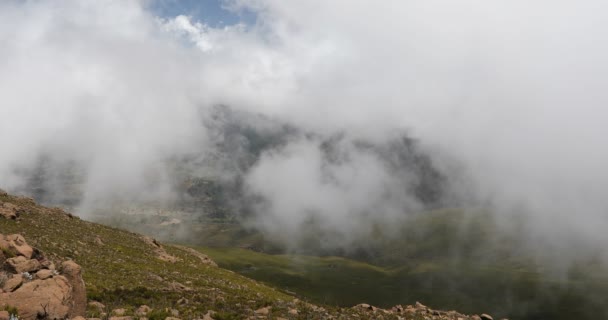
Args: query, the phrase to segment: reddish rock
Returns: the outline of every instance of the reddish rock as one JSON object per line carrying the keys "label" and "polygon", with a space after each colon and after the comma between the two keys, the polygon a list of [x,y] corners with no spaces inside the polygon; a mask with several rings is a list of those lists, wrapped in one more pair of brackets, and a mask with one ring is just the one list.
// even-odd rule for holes
{"label": "reddish rock", "polygon": [[[8,248],[10,252],[18,255],[8,259],[4,262],[4,270],[8,271],[10,275],[6,280],[2,290],[0,290],[0,309],[7,306],[16,307],[19,311],[20,320],[49,319],[67,319],[84,315],[86,304],[86,296],[80,268],[75,262],[69,261],[62,264],[63,275],[57,275],[51,270],[47,269],[36,259],[29,259],[33,254],[44,262],[44,256],[38,251],[31,249],[21,235],[4,236],[0,235],[0,245],[4,249]],[[23,272],[33,272],[38,271],[35,278],[29,276],[27,281]],[[0,272],[0,276],[7,277],[6,272]],[[44,265],[53,265],[48,263]]]}
{"label": "reddish rock", "polygon": [[86,291],[84,282],[82,278],[82,271],[80,266],[73,261],[66,261],[62,263],[62,275],[66,277],[70,284],[72,289],[72,299],[70,302],[70,311],[69,316],[72,317],[79,315],[84,315],[86,310],[87,301],[86,296]]}
{"label": "reddish rock", "polygon": [[13,292],[0,294],[0,305],[9,305],[15,307],[19,310],[20,319],[26,320],[31,319],[36,319],[45,316],[51,319],[62,319],[67,318],[70,307],[63,302],[71,300],[72,290],[66,278],[59,276],[43,280],[36,280],[25,283]]}
{"label": "reddish rock", "polygon": [[25,239],[21,235],[17,234],[12,234],[14,235],[10,235],[4,236],[0,235],[0,248],[9,252],[16,256],[23,256],[28,259],[31,259],[34,252],[34,249],[26,243]]}
{"label": "reddish rock", "polygon": [[10,278],[6,281],[2,289],[4,292],[11,292],[15,290],[21,286],[23,282],[23,278],[20,274],[15,274]]}
{"label": "reddish rock", "polygon": [[49,278],[53,276],[53,272],[52,270],[44,269],[43,270],[39,270],[36,274],[36,278],[43,280]]}
{"label": "reddish rock", "polygon": [[270,311],[270,307],[265,307],[261,308],[255,311],[255,314],[258,315],[268,315]]}
{"label": "reddish rock", "polygon": [[40,263],[34,259],[28,259],[23,256],[16,256],[18,257],[11,258],[6,260],[5,263],[9,269],[14,273],[33,272],[38,271],[41,267]]}
{"label": "reddish rock", "polygon": [[18,218],[19,216],[23,211],[21,208],[13,204],[9,203],[4,203],[0,202],[0,217],[5,217],[3,218],[14,220]]}
{"label": "reddish rock", "polygon": [[145,305],[141,305],[135,312],[135,315],[140,317],[144,317],[145,316],[152,310],[149,306]]}

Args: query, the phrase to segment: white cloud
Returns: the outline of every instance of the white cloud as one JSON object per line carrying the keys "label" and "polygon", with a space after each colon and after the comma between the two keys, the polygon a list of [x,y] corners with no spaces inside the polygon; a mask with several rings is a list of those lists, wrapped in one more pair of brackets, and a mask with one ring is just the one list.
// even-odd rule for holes
{"label": "white cloud", "polygon": [[[599,1],[536,1],[419,1],[415,2],[238,0],[226,2],[234,10],[246,7],[258,13],[257,25],[213,28],[184,16],[160,21],[136,1],[79,2],[67,1],[10,2],[0,3],[0,143],[4,152],[0,160],[0,176],[8,189],[21,183],[13,168],[33,165],[40,150],[83,159],[89,170],[90,193],[134,191],[146,184],[144,177],[168,154],[183,153],[205,145],[205,133],[198,120],[209,106],[219,103],[280,118],[317,133],[344,131],[349,137],[380,141],[405,128],[422,140],[423,144],[463,163],[475,182],[478,198],[491,198],[500,212],[523,207],[538,221],[538,230],[551,233],[550,229],[588,235],[587,240],[594,241],[608,225],[608,204],[601,191],[608,187],[608,177],[604,168],[608,155],[605,145],[608,92],[604,89],[608,68],[606,4]],[[318,184],[318,155],[312,146],[293,145],[286,154],[265,155],[250,177],[250,186],[272,200],[277,223],[287,224],[310,205],[325,208],[329,219],[351,219],[348,213],[388,178],[376,161],[362,158],[336,171],[345,185],[352,184],[352,190]],[[298,182],[296,192],[281,188],[287,178]],[[373,174],[357,176],[365,165]],[[269,176],[276,168],[286,171],[279,176]],[[292,177],[292,166],[303,168]]]}

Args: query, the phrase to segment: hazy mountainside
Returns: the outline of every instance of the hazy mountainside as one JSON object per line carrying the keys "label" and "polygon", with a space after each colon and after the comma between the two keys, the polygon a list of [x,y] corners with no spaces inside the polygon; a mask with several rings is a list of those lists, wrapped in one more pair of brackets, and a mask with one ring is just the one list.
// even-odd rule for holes
{"label": "hazy mountainside", "polygon": [[[146,171],[141,191],[157,195],[152,198],[141,194],[122,199],[119,195],[114,195],[100,204],[96,202],[99,194],[86,192],[91,188],[98,193],[103,191],[87,184],[87,164],[81,159],[63,154],[58,156],[50,152],[39,151],[34,167],[15,167],[14,172],[24,182],[19,186],[8,191],[30,195],[42,203],[78,208],[84,204],[87,208],[103,211],[115,204],[130,206],[150,203],[155,206],[182,210],[198,215],[224,218],[237,216],[243,218],[258,214],[254,209],[270,200],[248,189],[245,181],[264,155],[283,154],[287,146],[295,141],[304,141],[315,146],[320,152],[322,172],[326,183],[338,183],[339,177],[334,177],[336,169],[349,164],[360,155],[372,158],[387,169],[401,183],[394,186],[396,196],[405,197],[413,196],[416,210],[440,207],[451,204],[456,200],[448,191],[450,182],[439,167],[417,141],[404,132],[396,132],[390,139],[381,141],[349,136],[344,133],[323,134],[311,132],[288,123],[269,118],[259,114],[236,110],[219,104],[201,121],[207,132],[210,146],[190,150],[188,154],[179,156],[168,154],[154,170]],[[163,192],[156,189],[161,185],[169,188]]]}
{"label": "hazy mountainside", "polygon": [[[38,206],[30,198],[16,197],[0,192],[0,206],[3,210],[0,219],[0,234],[20,234],[26,237],[28,243],[52,262],[70,259],[81,265],[89,303],[86,312],[87,317],[107,318],[113,314],[130,316],[141,315],[143,311],[148,319],[166,319],[170,317],[188,319],[330,319],[491,319],[485,316],[467,316],[454,311],[449,312],[434,310],[420,304],[403,307],[399,306],[389,309],[380,309],[364,304],[349,308],[313,305],[294,298],[293,293],[272,288],[216,266],[207,256],[190,248],[174,245],[163,245],[148,237],[122,230],[84,221],[60,209]],[[0,301],[0,307],[15,312]]]}
{"label": "hazy mountainside", "polygon": [[[401,226],[398,236],[379,233],[366,244],[360,244],[360,250],[353,252],[338,252],[342,256],[276,255],[235,248],[205,248],[206,252],[220,265],[252,278],[260,280],[310,298],[317,302],[345,305],[363,301],[385,307],[404,301],[423,300],[445,309],[455,309],[467,312],[487,311],[497,316],[513,319],[591,319],[608,316],[608,311],[603,298],[608,295],[608,267],[597,258],[586,256],[560,268],[557,260],[553,266],[549,257],[534,256],[526,248],[526,237],[515,232],[506,233],[496,228],[491,215],[483,212],[467,213],[461,210],[444,210],[420,214]],[[320,252],[318,247],[310,245],[310,252]],[[217,231],[216,241],[226,234]]]}
{"label": "hazy mountainside", "polygon": [[350,251],[323,247],[323,233],[312,226],[298,242],[297,251],[291,251],[275,239],[263,233],[246,229],[235,221],[211,219],[174,224],[162,223],[169,220],[169,216],[124,215],[106,219],[106,223],[125,226],[146,233],[159,235],[170,241],[184,241],[193,245],[206,246],[205,250],[219,265],[252,278],[266,282],[317,302],[347,306],[363,301],[386,307],[405,301],[423,300],[445,309],[455,309],[473,313],[482,310],[513,319],[593,319],[599,315],[608,316],[608,310],[603,299],[608,293],[608,268],[599,255],[585,254],[564,265],[549,252],[541,256],[531,245],[535,243],[514,220],[512,230],[500,229],[494,216],[483,210],[431,210],[413,215],[393,225],[390,232],[378,224],[375,232],[352,244]]}
{"label": "hazy mountainside", "polygon": [[[475,313],[481,310],[513,319],[591,319],[599,315],[608,317],[608,309],[599,297],[608,296],[607,266],[593,250],[566,253],[574,257],[564,264],[551,249],[539,252],[535,235],[525,230],[526,220],[515,215],[508,224],[497,225],[496,216],[484,209],[440,209],[460,206],[460,197],[452,193],[452,182],[444,172],[455,164],[437,163],[417,141],[402,133],[388,140],[377,141],[355,138],[343,134],[321,135],[262,116],[218,106],[204,122],[214,147],[209,150],[194,150],[187,156],[166,158],[161,166],[166,176],[151,172],[141,194],[95,199],[92,205],[86,194],[86,172],[80,163],[41,155],[35,169],[20,171],[26,182],[20,190],[42,202],[78,210],[91,220],[153,236],[163,241],[204,247],[221,266],[317,303],[350,306],[363,301],[384,307],[421,300],[438,307]],[[327,219],[340,214],[340,208],[305,206],[293,210],[291,220],[302,219],[298,223],[289,224],[289,214],[271,221],[263,220],[266,213],[273,211],[273,198],[254,192],[248,182],[263,158],[285,153],[285,147],[297,140],[310,141],[318,150],[322,185],[343,185],[342,169],[356,158],[371,157],[390,172],[395,181],[379,187],[379,194],[367,196],[373,188],[365,187],[360,206],[348,208],[347,214],[330,223]],[[164,193],[146,192],[165,183],[171,186]],[[129,252],[137,252],[140,241],[129,247],[115,246]],[[110,291],[98,288],[95,280],[89,294]],[[287,197],[296,192],[290,182],[280,189],[288,189]],[[108,252],[103,255],[114,257],[116,252]],[[450,170],[451,179],[459,175]]]}

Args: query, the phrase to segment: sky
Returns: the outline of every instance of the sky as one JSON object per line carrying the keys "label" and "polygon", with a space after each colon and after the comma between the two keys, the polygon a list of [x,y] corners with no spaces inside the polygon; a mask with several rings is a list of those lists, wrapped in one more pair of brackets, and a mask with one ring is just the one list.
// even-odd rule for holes
{"label": "sky", "polygon": [[[608,203],[603,191],[608,189],[607,107],[608,47],[608,9],[603,1],[447,1],[416,1],[232,0],[224,2],[76,1],[51,1],[0,1],[0,180],[4,189],[17,190],[28,182],[24,178],[45,156],[57,167],[79,168],[83,173],[84,199],[78,214],[85,216],[92,205],[119,198],[131,202],[163,198],[172,193],[170,172],[165,165],[168,159],[213,156],[217,138],[203,125],[216,105],[226,105],[245,113],[256,114],[314,133],[292,139],[287,145],[262,154],[258,163],[243,175],[248,194],[265,200],[258,209],[257,227],[289,236],[313,217],[322,220],[328,231],[341,235],[363,234],[370,218],[387,224],[417,205],[411,194],[393,195],[417,175],[396,175],[384,160],[357,147],[357,140],[381,144],[405,133],[419,141],[420,146],[453,182],[453,193],[470,195],[472,205],[484,204],[507,223],[516,215],[525,216],[530,235],[571,253],[577,244],[595,248],[608,241]],[[344,137],[339,146],[344,161],[328,164],[321,149],[322,139],[338,135]]]}
{"label": "sky", "polygon": [[228,5],[223,0],[152,0],[150,5],[151,10],[160,17],[170,18],[180,15],[184,15],[192,17],[195,21],[203,21],[204,23],[213,27],[220,27],[238,24],[243,24],[250,25],[255,24],[256,17],[254,12],[247,10],[237,10],[239,11],[230,10]]}

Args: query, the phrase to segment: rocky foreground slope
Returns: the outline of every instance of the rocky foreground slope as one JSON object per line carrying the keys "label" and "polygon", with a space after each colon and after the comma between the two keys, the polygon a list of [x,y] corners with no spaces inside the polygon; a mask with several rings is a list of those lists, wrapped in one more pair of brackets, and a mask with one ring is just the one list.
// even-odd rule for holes
{"label": "rocky foreground slope", "polygon": [[452,320],[493,319],[488,315],[464,315],[454,311],[438,311],[419,304],[381,309],[363,303],[349,309],[310,304],[288,294],[220,268],[204,254],[187,247],[161,244],[154,239],[122,230],[84,221],[60,209],[41,207],[28,198],[12,196],[0,191],[0,263],[2,267],[0,276],[0,320],[18,312],[20,319],[73,319],[78,318],[127,320],[132,319],[217,319],[448,319]]}

